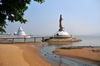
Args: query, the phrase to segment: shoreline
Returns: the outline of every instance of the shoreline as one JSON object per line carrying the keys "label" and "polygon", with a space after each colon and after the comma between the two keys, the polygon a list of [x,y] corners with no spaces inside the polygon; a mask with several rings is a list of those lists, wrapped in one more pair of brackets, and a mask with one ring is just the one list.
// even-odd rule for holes
{"label": "shoreline", "polygon": [[[54,53],[58,55],[60,55],[66,57],[78,59],[83,61],[91,63],[100,65],[100,48],[94,48],[96,47],[92,48],[84,47],[81,49],[58,49],[54,50]],[[98,52],[95,51],[99,50],[98,51]]]}
{"label": "shoreline", "polygon": [[0,44],[0,66],[52,66],[47,62],[43,59],[43,58],[39,53],[38,51],[41,49],[38,47],[38,45],[45,44],[45,42],[37,42],[35,43],[22,43],[8,44]]}
{"label": "shoreline", "polygon": [[[46,44],[46,42],[38,42],[32,43],[34,42],[25,43],[17,42],[19,43],[9,44],[0,44],[0,66],[7,66],[5,65],[10,66],[53,66],[45,60],[39,53],[38,51],[41,49],[37,46],[43,44]],[[86,47],[82,47],[84,48],[82,49],[70,49],[71,51],[63,49],[58,49],[54,50],[54,53],[65,57],[73,58],[89,62],[89,63],[93,63],[98,64],[100,65],[100,59],[99,61],[97,60],[92,59],[80,56],[78,56],[74,54],[71,53],[76,53],[81,55],[83,53],[80,53],[81,51],[79,50],[83,50],[82,52],[84,51],[83,49],[85,49],[86,51]],[[88,50],[95,50],[99,48],[94,47],[94,49],[93,48],[89,49],[91,48],[87,48]],[[99,59],[100,57],[100,52],[99,53]],[[87,55],[85,53],[85,52],[83,54]],[[96,54],[95,51],[94,54]],[[65,53],[67,52],[68,54]],[[100,48],[98,49],[100,50]],[[88,52],[87,54],[89,54]],[[75,51],[76,50],[78,51]]]}

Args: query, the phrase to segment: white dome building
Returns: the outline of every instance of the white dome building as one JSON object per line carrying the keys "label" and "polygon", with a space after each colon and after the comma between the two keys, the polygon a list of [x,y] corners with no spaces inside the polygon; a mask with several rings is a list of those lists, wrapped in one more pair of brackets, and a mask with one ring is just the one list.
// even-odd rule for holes
{"label": "white dome building", "polygon": [[68,35],[70,34],[65,31],[58,31],[53,35],[56,36],[70,36]]}
{"label": "white dome building", "polygon": [[26,35],[26,34],[22,28],[23,27],[19,27],[17,34],[18,35]]}

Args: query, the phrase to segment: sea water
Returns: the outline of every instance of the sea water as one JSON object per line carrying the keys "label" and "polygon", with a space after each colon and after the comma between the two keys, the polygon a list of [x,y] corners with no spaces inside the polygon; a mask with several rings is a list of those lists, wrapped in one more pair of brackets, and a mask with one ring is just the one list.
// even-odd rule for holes
{"label": "sea water", "polygon": [[75,38],[78,38],[83,40],[80,42],[73,43],[72,46],[100,46],[100,35],[96,36],[98,35],[94,36],[96,35],[82,35],[78,36],[75,36]]}
{"label": "sea water", "polygon": [[[92,63],[88,63],[83,61],[78,60],[66,57],[64,57],[57,55],[53,53],[54,50],[60,47],[73,46],[100,46],[100,36],[92,36],[88,35],[90,36],[73,36],[76,38],[82,39],[82,41],[78,42],[58,42],[58,44],[56,43],[49,43],[44,45],[40,45],[41,49],[40,51],[39,51],[42,56],[46,59],[52,60],[48,63],[50,63],[54,66],[99,66],[97,65]],[[57,62],[55,65],[51,62]],[[62,65],[59,65],[60,62]]]}

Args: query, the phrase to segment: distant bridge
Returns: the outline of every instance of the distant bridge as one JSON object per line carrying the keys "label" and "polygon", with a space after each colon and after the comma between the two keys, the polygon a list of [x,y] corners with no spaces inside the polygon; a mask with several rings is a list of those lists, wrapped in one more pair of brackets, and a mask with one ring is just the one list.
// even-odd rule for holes
{"label": "distant bridge", "polygon": [[12,39],[12,43],[14,43],[14,39],[24,39],[24,43],[26,43],[26,39],[29,38],[33,38],[34,39],[33,42],[36,42],[36,38],[42,38],[42,40],[43,42],[45,38],[53,37],[55,36],[24,36],[12,35],[0,35],[0,41],[3,39]]}

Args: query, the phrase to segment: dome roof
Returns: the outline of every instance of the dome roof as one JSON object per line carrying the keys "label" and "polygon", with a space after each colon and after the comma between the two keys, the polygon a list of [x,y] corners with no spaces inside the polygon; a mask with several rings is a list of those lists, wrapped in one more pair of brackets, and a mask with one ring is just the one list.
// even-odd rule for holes
{"label": "dome roof", "polygon": [[69,34],[65,31],[58,31],[53,35],[56,36],[68,36]]}
{"label": "dome roof", "polygon": [[18,35],[26,35],[26,34],[22,28],[23,27],[19,27],[17,34]]}

